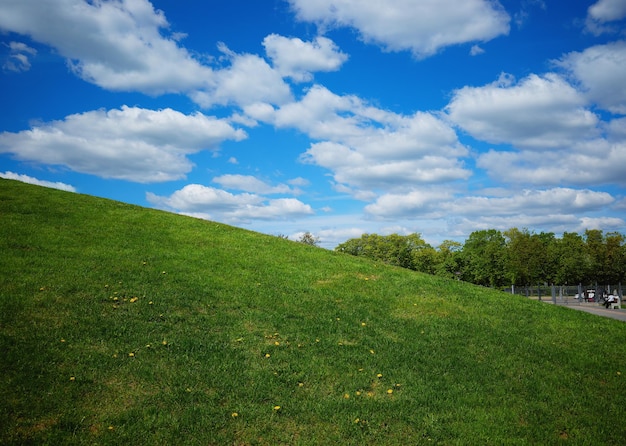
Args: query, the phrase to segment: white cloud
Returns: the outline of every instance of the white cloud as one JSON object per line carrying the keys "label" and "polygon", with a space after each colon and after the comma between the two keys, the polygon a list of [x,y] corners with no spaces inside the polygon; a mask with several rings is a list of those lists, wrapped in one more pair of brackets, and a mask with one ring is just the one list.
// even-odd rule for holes
{"label": "white cloud", "polygon": [[479,156],[477,162],[477,166],[487,170],[491,177],[503,179],[508,183],[551,185],[566,183],[581,186],[586,185],[613,184],[626,185],[626,179],[623,166],[626,165],[626,142],[609,142],[598,139],[585,144],[586,152],[565,149],[548,152],[526,151],[519,152],[491,150]]}
{"label": "white cloud", "polygon": [[232,224],[242,224],[256,219],[267,220],[287,220],[314,214],[314,212],[310,206],[296,199],[288,198],[268,199],[259,195],[250,193],[234,194],[223,190],[196,184],[190,184],[175,192],[168,197],[159,196],[149,192],[146,197],[148,201],[154,205],[180,213]]}
{"label": "white cloud", "polygon": [[[426,189],[405,194],[386,194],[365,208],[366,213],[374,218],[399,222],[417,221],[421,227],[426,222],[438,222],[440,233],[467,235],[474,231],[484,229],[496,229],[505,230],[512,227],[529,227],[556,232],[585,230],[585,224],[598,219],[592,214],[604,212],[617,201],[608,193],[584,189],[580,190],[569,188],[553,188],[542,190],[525,190],[517,192],[510,192],[505,196],[476,195],[460,196],[436,189]],[[625,222],[618,218],[610,218],[610,227],[621,228]]]}
{"label": "white cloud", "polygon": [[532,74],[515,85],[507,75],[495,82],[482,87],[465,87],[455,91],[452,99],[445,110],[452,121],[475,138],[492,143],[506,143],[525,148],[539,150],[567,147],[581,140],[587,140],[597,135],[598,117],[593,113],[585,108],[586,100],[584,96],[560,77],[552,72],[542,76]]}
{"label": "white cloud", "polygon": [[[241,106],[260,101],[281,104],[291,99],[290,89],[278,71],[272,69],[262,57],[249,54],[235,54],[222,45],[218,48],[227,56],[230,66],[213,68],[200,60],[202,56],[196,57],[179,44],[181,33],[167,34],[170,26],[163,12],[155,9],[148,0],[125,0],[88,2],[83,0],[12,0],[0,2],[0,31],[8,31],[30,36],[34,40],[55,48],[62,57],[66,58],[73,72],[84,80],[109,90],[120,91],[137,91],[148,94],[179,93],[185,94],[204,107],[235,104]],[[9,60],[7,68],[26,70],[30,65],[23,50]],[[328,41],[320,41],[318,50],[325,53],[333,49]]]}
{"label": "white cloud", "polygon": [[233,128],[228,122],[198,113],[188,115],[169,109],[156,111],[124,106],[120,109],[92,111],[68,116],[63,120],[46,123],[18,133],[3,132],[0,136],[0,153],[14,153],[19,159],[54,165],[62,165],[77,172],[92,174],[104,178],[114,178],[143,183],[166,181],[183,178],[193,167],[187,156],[205,149],[215,149],[223,140],[240,140],[246,137],[245,131]]}
{"label": "white cloud", "polygon": [[333,41],[325,37],[317,37],[313,42],[305,42],[298,38],[289,38],[274,34],[266,36],[263,42],[267,55],[272,61],[275,69],[284,77],[289,77],[298,82],[308,81],[312,80],[314,72],[320,71],[324,72],[337,71],[349,57],[340,51]]}
{"label": "white cloud", "polygon": [[29,57],[37,55],[37,50],[21,42],[10,41],[9,44],[2,44],[9,48],[9,55],[3,64],[3,69],[8,71],[21,72],[28,71],[31,67],[31,65]]}
{"label": "white cloud", "polygon": [[416,57],[427,57],[447,46],[478,41],[486,41],[508,33],[510,18],[498,2],[483,0],[423,0],[418,2],[413,0],[388,0],[384,2],[377,0],[289,0],[299,20],[318,23],[322,26],[349,27],[357,29],[364,41],[380,44],[386,49],[392,51],[411,50]]}
{"label": "white cloud", "polygon": [[247,175],[240,175],[226,174],[214,178],[213,181],[223,187],[229,189],[251,192],[264,195],[277,194],[298,194],[300,191],[295,190],[284,184],[280,184],[276,186],[272,186],[255,177]]}
{"label": "white cloud", "polygon": [[211,85],[212,70],[196,61],[189,52],[178,46],[175,36],[165,37],[161,34],[168,29],[169,25],[163,13],[154,9],[149,0],[123,0],[104,2],[88,2],[81,0],[9,0],[0,2],[0,29],[30,36],[34,40],[54,47],[67,59],[75,73],[86,80],[107,89],[128,91],[133,90],[154,94],[166,92],[185,92]]}
{"label": "white cloud", "polygon": [[14,172],[7,171],[3,173],[0,171],[0,178],[15,180],[35,185],[51,188],[62,190],[70,192],[76,192],[76,188],[73,186],[65,183],[59,182],[53,182],[44,180],[40,180],[36,178],[27,175],[14,173]]}
{"label": "white cloud", "polygon": [[588,12],[586,24],[587,30],[595,34],[600,34],[606,32],[613,32],[619,29],[607,24],[608,23],[620,20],[626,17],[626,2],[623,0],[599,0],[588,8]]}
{"label": "white cloud", "polygon": [[442,216],[441,204],[451,200],[453,198],[450,192],[440,190],[422,189],[403,194],[385,194],[380,197],[373,203],[365,207],[366,213],[379,218],[392,219],[399,217],[408,218],[430,218],[434,215],[440,217]]}
{"label": "white cloud", "polygon": [[570,52],[555,64],[566,69],[579,81],[590,101],[597,103],[601,107],[614,113],[626,114],[626,56],[626,41],[619,41],[591,47],[581,52]]}
{"label": "white cloud", "polygon": [[485,52],[485,50],[478,45],[473,45],[470,50],[470,54],[471,56],[475,56],[486,53]]}
{"label": "white cloud", "polygon": [[290,87],[286,84],[279,72],[275,70],[262,58],[256,55],[248,54],[235,54],[222,45],[221,50],[231,62],[230,66],[219,70],[214,73],[212,86],[192,92],[189,97],[202,106],[207,108],[215,104],[226,105],[234,104],[244,108],[255,103],[283,104],[292,100]]}
{"label": "white cloud", "polygon": [[[420,112],[407,116],[386,111],[369,105],[355,96],[339,96],[316,84],[298,101],[286,104],[277,109],[265,104],[255,104],[245,109],[255,118],[270,123],[279,128],[296,128],[316,140],[302,157],[302,161],[324,167],[332,171],[335,181],[344,185],[359,188],[407,188],[413,184],[434,183],[465,179],[471,174],[463,166],[459,158],[468,155],[467,149],[459,143],[455,131],[441,119],[430,113]],[[367,191],[359,190],[352,192],[360,195]]]}

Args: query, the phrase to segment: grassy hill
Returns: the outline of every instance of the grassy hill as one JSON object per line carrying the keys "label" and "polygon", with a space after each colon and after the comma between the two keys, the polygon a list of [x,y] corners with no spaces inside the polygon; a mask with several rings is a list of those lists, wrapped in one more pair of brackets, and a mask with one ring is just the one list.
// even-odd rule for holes
{"label": "grassy hill", "polygon": [[183,444],[187,445],[428,444],[623,444],[626,437],[626,323],[523,299],[456,281],[449,281],[223,225],[91,197],[0,179],[0,444]]}

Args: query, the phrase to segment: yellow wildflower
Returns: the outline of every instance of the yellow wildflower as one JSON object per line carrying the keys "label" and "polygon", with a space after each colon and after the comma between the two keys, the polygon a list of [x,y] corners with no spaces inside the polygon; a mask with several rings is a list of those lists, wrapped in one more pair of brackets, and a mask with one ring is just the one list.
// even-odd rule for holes
{"label": "yellow wildflower", "polygon": [[235,418],[239,416],[237,412],[233,412],[231,415],[231,417]]}

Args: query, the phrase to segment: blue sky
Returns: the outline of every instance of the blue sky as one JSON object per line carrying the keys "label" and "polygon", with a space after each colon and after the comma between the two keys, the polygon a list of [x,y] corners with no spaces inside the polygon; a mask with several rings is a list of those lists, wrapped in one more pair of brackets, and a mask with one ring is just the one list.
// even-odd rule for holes
{"label": "blue sky", "polygon": [[0,176],[227,223],[261,232],[298,238],[306,230],[316,235],[327,249],[364,233],[419,233],[434,246],[446,239],[464,241],[473,230],[519,228],[560,233],[594,229],[626,233],[626,0],[463,0],[185,0],[0,0]]}

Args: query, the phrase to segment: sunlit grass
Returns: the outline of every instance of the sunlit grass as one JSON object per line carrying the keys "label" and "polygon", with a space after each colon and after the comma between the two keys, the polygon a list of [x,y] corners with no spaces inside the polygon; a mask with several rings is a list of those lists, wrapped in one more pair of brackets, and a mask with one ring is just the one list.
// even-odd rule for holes
{"label": "sunlit grass", "polygon": [[626,431],[622,423],[602,423],[601,418],[620,420],[626,398],[626,324],[380,264],[214,223],[4,180],[0,184],[0,352],[0,444],[478,444],[622,444]]}

